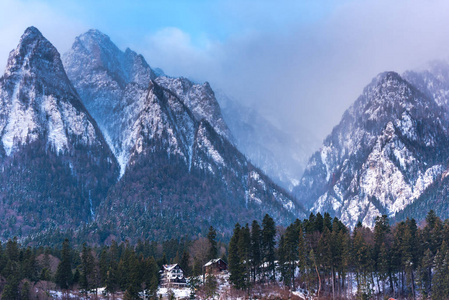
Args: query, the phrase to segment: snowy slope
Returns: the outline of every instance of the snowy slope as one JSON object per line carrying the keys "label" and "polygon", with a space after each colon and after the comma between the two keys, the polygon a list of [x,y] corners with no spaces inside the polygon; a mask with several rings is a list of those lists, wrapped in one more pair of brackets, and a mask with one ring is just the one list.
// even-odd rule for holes
{"label": "snowy slope", "polygon": [[232,135],[227,126],[222,115],[220,107],[216,99],[215,94],[208,82],[201,84],[196,84],[184,77],[174,78],[165,76],[161,76],[155,80],[158,84],[170,90],[178,96],[181,100],[191,111],[197,121],[206,120],[214,127],[215,131],[229,140],[232,141],[233,139]]}
{"label": "snowy slope", "polygon": [[78,92],[84,104],[90,113],[96,120],[120,164],[122,174],[124,173],[130,154],[129,145],[125,140],[130,138],[129,126],[137,121],[135,111],[141,111],[143,108],[150,79],[155,79],[155,75],[143,57],[128,49],[124,52],[118,49],[108,36],[96,30],[89,30],[88,32],[77,37],[72,47],[62,58],[68,75]]}
{"label": "snowy slope", "polygon": [[[45,216],[46,222],[52,222],[59,218],[59,213],[66,213],[69,208],[61,202],[60,194],[65,194],[67,202],[72,197],[77,197],[73,204],[78,201],[80,215],[77,221],[85,220],[98,204],[108,188],[116,179],[116,161],[95,122],[83,106],[76,91],[66,75],[58,52],[48,40],[34,27],[30,27],[24,33],[17,48],[10,53],[5,74],[0,80],[0,159],[2,183],[1,188],[3,192],[0,199],[16,200],[11,212],[20,222],[9,229],[13,234],[18,226],[32,227],[41,225],[42,212],[58,202],[61,212],[52,211]],[[27,211],[31,201],[38,204],[33,210]],[[8,202],[1,202],[0,208],[8,209]],[[60,186],[68,183],[73,180],[76,184],[68,187]],[[99,180],[96,176],[101,172],[105,178]],[[19,164],[20,168],[13,166]]]}
{"label": "snowy slope", "polygon": [[61,64],[57,50],[44,38],[36,28],[30,27],[25,32],[21,39],[19,46],[11,52],[5,73],[0,82],[1,98],[0,114],[2,118],[0,125],[2,147],[8,156],[10,155],[20,146],[46,136],[49,147],[54,148],[56,152],[69,150],[69,142],[73,143],[75,139],[85,145],[101,145],[102,135],[96,128],[95,122],[91,118],[87,112],[83,111],[83,107],[75,90],[68,79]]}
{"label": "snowy slope", "polygon": [[131,131],[139,121],[140,112],[146,109],[147,92],[150,84],[150,80],[154,80],[159,85],[173,92],[193,114],[195,120],[199,122],[203,119],[208,120],[219,133],[231,138],[229,131],[221,115],[220,108],[208,83],[200,85],[193,83],[185,78],[173,78],[165,76],[160,69],[157,73],[160,77],[152,70],[143,57],[128,49],[124,52],[118,49],[108,36],[96,30],[90,30],[77,38],[69,51],[62,57],[69,77],[79,93],[84,104],[98,123],[120,164],[122,176],[125,172],[133,147],[131,139],[136,139],[135,134]]}
{"label": "snowy slope", "polygon": [[346,224],[353,226],[359,221],[368,226],[373,226],[375,217],[381,214],[394,215],[415,201],[447,168],[448,144],[447,120],[444,111],[432,97],[423,93],[395,73],[387,72],[376,77],[359,98],[345,113],[340,123],[325,140],[321,149],[312,156],[299,186],[295,191],[297,196],[313,211],[318,212],[330,211],[341,218]]}

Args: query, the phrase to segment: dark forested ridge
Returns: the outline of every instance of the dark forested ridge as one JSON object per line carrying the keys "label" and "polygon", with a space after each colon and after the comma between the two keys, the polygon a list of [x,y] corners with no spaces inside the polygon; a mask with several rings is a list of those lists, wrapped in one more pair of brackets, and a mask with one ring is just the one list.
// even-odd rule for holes
{"label": "dark forested ridge", "polygon": [[277,225],[269,215],[265,215],[261,223],[254,221],[249,225],[236,224],[229,243],[224,243],[214,228],[210,227],[207,236],[191,240],[186,238],[161,242],[140,240],[135,243],[111,241],[107,246],[100,247],[87,244],[76,245],[67,238],[55,247],[22,247],[15,238],[0,246],[0,289],[3,299],[32,299],[39,289],[49,292],[68,291],[81,295],[101,287],[110,295],[121,295],[128,299],[139,299],[145,291],[146,297],[155,298],[160,279],[158,272],[163,264],[178,263],[190,281],[193,297],[203,299],[211,287],[208,282],[195,279],[204,272],[203,265],[212,258],[220,257],[228,263],[230,286],[226,286],[227,293],[253,295],[263,287],[273,290],[298,291],[324,299],[383,299],[390,297],[401,299],[445,299],[449,293],[449,220],[443,221],[431,210],[423,223],[419,224],[412,218],[390,226],[387,216],[377,217],[373,230],[359,224],[351,231],[337,218],[331,218],[329,214],[311,214],[307,219],[297,220],[285,228]]}

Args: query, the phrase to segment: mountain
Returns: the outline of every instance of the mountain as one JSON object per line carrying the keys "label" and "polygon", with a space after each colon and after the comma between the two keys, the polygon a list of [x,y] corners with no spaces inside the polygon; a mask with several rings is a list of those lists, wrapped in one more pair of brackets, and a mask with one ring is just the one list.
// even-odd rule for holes
{"label": "mountain", "polygon": [[[159,70],[156,74],[142,58],[137,64],[145,66],[144,79],[138,74],[126,74],[126,70],[141,70],[141,67],[128,65],[118,69],[115,62],[124,60],[119,58],[133,51],[120,52],[105,34],[92,30],[77,38],[72,48],[63,58],[69,76],[81,96],[82,101],[99,123],[121,165],[122,175],[119,181],[110,191],[97,216],[98,226],[97,237],[100,242],[112,238],[146,238],[165,239],[187,233],[193,235],[203,231],[212,225],[225,234],[230,234],[235,223],[239,221],[249,222],[253,219],[261,219],[265,213],[270,213],[278,223],[286,224],[297,217],[305,215],[302,208],[290,194],[277,186],[238,151],[232,143],[232,137],[223,118],[213,91],[208,83],[196,84],[184,78],[174,78],[166,76]],[[105,58],[98,67],[84,65],[84,61],[97,61],[95,57]],[[129,78],[121,84],[117,78]],[[108,53],[115,53],[113,58],[108,57]]]}
{"label": "mountain", "polygon": [[[449,119],[449,64],[444,61],[434,61],[419,70],[405,72],[404,77],[415,86],[423,93],[433,98],[438,105],[442,108],[446,115],[446,119]],[[419,198],[410,205],[406,207],[395,216],[395,219],[399,221],[408,217],[412,217],[418,219],[423,219],[423,213],[433,209],[439,217],[445,219],[449,218],[449,204],[446,200],[449,196],[449,184],[448,171],[446,170],[437,177],[437,178],[426,190]]]}
{"label": "mountain", "polygon": [[131,143],[128,139],[130,135],[129,124],[133,124],[136,120],[133,112],[143,108],[134,106],[142,105],[143,101],[134,101],[138,98],[144,99],[146,95],[148,86],[150,80],[157,77],[143,57],[128,49],[124,52],[118,49],[116,45],[111,42],[110,38],[97,30],[90,30],[86,33],[77,37],[71,49],[63,55],[63,61],[68,75],[78,92],[84,104],[99,125],[120,165],[122,175],[129,159]]}
{"label": "mountain", "polygon": [[[310,159],[299,186],[294,191],[300,201],[314,212],[331,212],[341,218],[347,225],[354,226],[360,221],[367,226],[373,226],[375,217],[382,214],[386,214],[392,217],[416,201],[447,172],[449,152],[449,143],[447,111],[437,103],[433,95],[420,89],[394,72],[387,72],[379,75],[364,89],[363,93],[357,100],[344,114],[340,122],[325,140],[322,147]],[[426,215],[427,210],[422,212],[421,219]]]}
{"label": "mountain", "polygon": [[36,28],[30,27],[25,31],[16,49],[10,53],[5,73],[0,79],[0,211],[4,221],[0,223],[0,234],[4,239],[17,235],[29,235],[51,227],[70,228],[95,218],[96,209],[111,185],[115,183],[118,173],[118,165],[101,132],[92,118],[85,108],[64,70],[58,51]]}
{"label": "mountain", "polygon": [[160,85],[174,92],[191,111],[197,121],[204,119],[208,120],[219,133],[231,138],[229,131],[221,115],[220,109],[213,92],[208,83],[200,85],[195,84],[184,78],[169,78],[159,69],[153,71],[144,58],[128,48],[123,52],[112,42],[108,36],[97,30],[91,30],[77,37],[71,49],[63,55],[63,61],[69,77],[74,84],[89,111],[99,125],[121,166],[121,176],[125,171],[135,141],[130,140],[132,124],[136,123],[139,113],[134,113],[144,110],[145,100],[150,80],[154,80]]}
{"label": "mountain", "polygon": [[231,131],[238,149],[248,157],[251,162],[260,168],[278,184],[286,189],[290,191],[298,185],[311,153],[319,146],[318,139],[305,129],[296,129],[294,133],[284,131],[276,127],[268,120],[262,116],[253,108],[247,107],[230,98],[223,93],[217,93],[217,97],[222,109],[223,116]]}

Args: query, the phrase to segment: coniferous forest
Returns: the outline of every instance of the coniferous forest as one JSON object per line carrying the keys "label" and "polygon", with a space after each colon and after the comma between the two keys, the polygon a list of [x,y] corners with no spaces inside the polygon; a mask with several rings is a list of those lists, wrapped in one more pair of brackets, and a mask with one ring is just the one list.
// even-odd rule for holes
{"label": "coniferous forest", "polygon": [[204,264],[212,259],[220,257],[228,263],[230,289],[241,296],[259,298],[252,293],[261,287],[291,291],[301,290],[310,297],[321,299],[387,299],[391,297],[398,299],[446,299],[449,294],[449,220],[443,221],[431,210],[422,224],[417,224],[413,218],[390,226],[387,216],[377,217],[374,228],[370,229],[359,224],[352,230],[348,228],[337,218],[333,218],[328,214],[310,214],[309,218],[295,221],[287,227],[277,226],[270,216],[266,214],[261,223],[257,221],[243,225],[237,223],[229,241],[217,239],[217,232],[211,226],[207,235],[194,240],[182,239],[159,242],[145,240],[132,244],[127,241],[118,243],[114,241],[107,245],[72,244],[68,238],[57,246],[51,247],[24,246],[16,239],[9,240],[0,246],[0,283],[1,299],[43,299],[57,291],[63,297],[70,291],[76,291],[80,297],[97,294],[100,287],[104,294],[114,297],[119,295],[124,299],[158,298],[157,292],[160,282],[160,269],[164,264],[177,263],[183,269],[192,298],[207,298],[218,293],[216,284],[210,284],[210,280],[204,280]]}

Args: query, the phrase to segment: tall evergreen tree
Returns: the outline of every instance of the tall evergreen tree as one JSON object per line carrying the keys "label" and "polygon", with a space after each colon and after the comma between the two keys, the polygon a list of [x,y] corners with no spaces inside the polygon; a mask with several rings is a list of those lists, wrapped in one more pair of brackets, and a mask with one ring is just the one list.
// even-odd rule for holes
{"label": "tall evergreen tree", "polygon": [[190,258],[189,252],[188,251],[184,251],[183,253],[180,261],[179,264],[181,268],[184,272],[185,276],[188,277],[191,275]]}
{"label": "tall evergreen tree", "polygon": [[251,244],[250,231],[247,223],[246,226],[241,229],[239,233],[238,247],[238,251],[241,263],[242,269],[242,274],[241,281],[242,279],[242,284],[241,288],[244,289],[248,288],[250,284],[250,265],[249,261],[250,257]]}
{"label": "tall evergreen tree", "polygon": [[100,283],[103,287],[104,286],[106,281],[107,275],[107,273],[111,264],[110,263],[110,258],[106,247],[103,247],[102,251],[101,251],[99,263]]}
{"label": "tall evergreen tree", "polygon": [[244,278],[244,270],[242,262],[239,251],[239,243],[241,227],[239,223],[237,223],[234,228],[233,234],[230,241],[229,246],[229,264],[228,264],[230,275],[229,279],[235,288],[239,289],[243,289],[245,285]]}
{"label": "tall evergreen tree", "polygon": [[263,226],[262,233],[262,242],[264,269],[264,277],[268,277],[271,281],[275,279],[275,241],[276,229],[274,221],[267,213],[263,219],[262,226]]}
{"label": "tall evergreen tree", "polygon": [[431,291],[432,271],[434,259],[432,252],[428,248],[424,254],[422,258],[418,267],[417,274],[417,279],[418,283],[417,283],[420,294],[423,295],[423,299],[427,299]]}
{"label": "tall evergreen tree", "polygon": [[218,254],[218,251],[216,237],[216,233],[215,229],[211,226],[210,225],[209,230],[207,237],[209,243],[208,260],[214,259],[217,258]]}
{"label": "tall evergreen tree", "polygon": [[72,282],[72,264],[71,251],[70,244],[68,239],[65,239],[62,246],[61,256],[61,260],[58,266],[55,278],[57,284],[59,285],[61,289],[68,289]]}
{"label": "tall evergreen tree", "polygon": [[252,278],[254,284],[260,272],[260,266],[262,262],[261,255],[261,230],[260,226],[256,220],[255,219],[252,223],[251,230],[251,249],[250,253],[252,273]]}
{"label": "tall evergreen tree", "polygon": [[80,284],[80,288],[82,289],[83,293],[87,294],[87,292],[93,288],[93,282],[92,278],[94,271],[94,259],[91,252],[91,248],[86,245],[88,244],[84,243],[81,255],[81,261],[82,261],[81,265]]}
{"label": "tall evergreen tree", "polygon": [[437,252],[434,262],[435,269],[432,282],[432,294],[431,292],[432,299],[446,299],[449,294],[449,251],[446,243],[443,241],[441,248]]}

